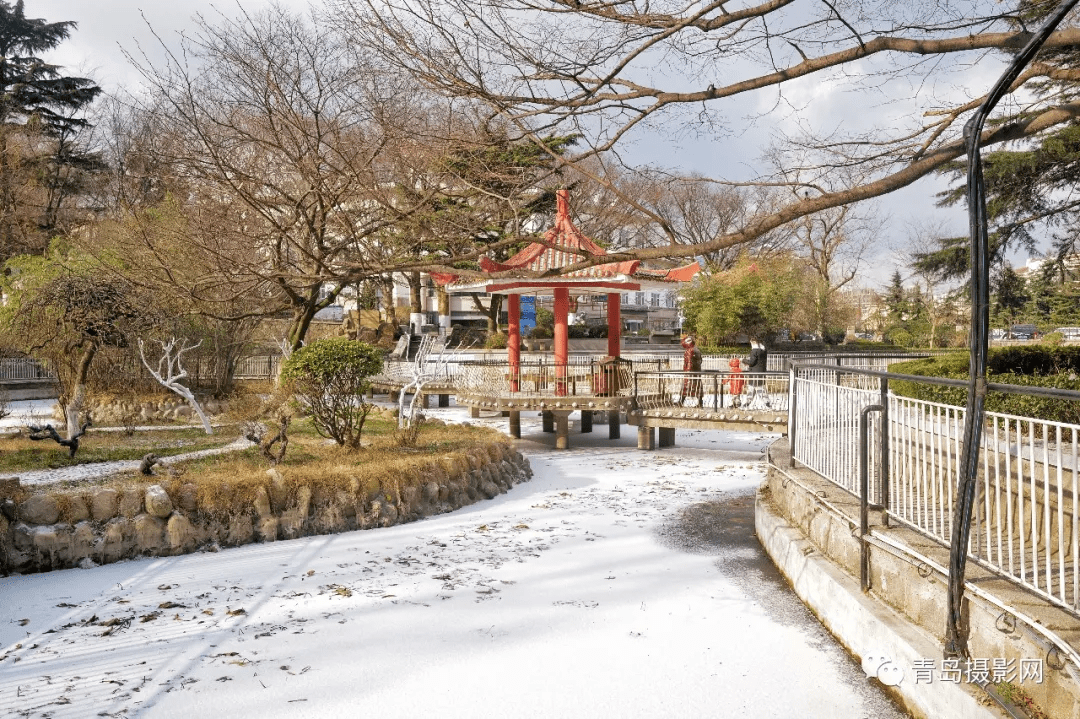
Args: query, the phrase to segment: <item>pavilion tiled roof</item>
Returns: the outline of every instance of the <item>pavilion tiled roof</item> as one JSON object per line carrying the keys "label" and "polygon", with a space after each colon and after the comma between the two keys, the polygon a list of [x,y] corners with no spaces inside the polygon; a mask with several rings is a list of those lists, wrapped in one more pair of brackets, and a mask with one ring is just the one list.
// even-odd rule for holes
{"label": "pavilion tiled roof", "polygon": [[[500,262],[484,257],[479,260],[480,268],[486,272],[498,272],[516,270],[526,270],[541,273],[557,270],[590,257],[601,257],[607,254],[605,250],[586,236],[570,220],[568,192],[563,188],[557,192],[557,210],[554,225],[544,233],[543,242],[534,242],[504,262]],[[652,282],[680,282],[689,280],[701,269],[697,262],[671,270],[642,268],[640,260],[599,264],[571,272],[558,274],[557,278],[577,279],[592,279],[635,278]],[[457,283],[458,278],[448,275],[432,276],[438,282],[452,286]],[[462,280],[460,284],[475,285],[475,280]]]}

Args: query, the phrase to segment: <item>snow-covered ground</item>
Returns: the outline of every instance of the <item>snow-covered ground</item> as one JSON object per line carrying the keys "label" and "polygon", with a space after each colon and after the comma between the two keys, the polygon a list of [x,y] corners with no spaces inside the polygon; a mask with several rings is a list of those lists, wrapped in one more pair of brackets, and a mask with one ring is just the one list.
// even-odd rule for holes
{"label": "snow-covered ground", "polygon": [[[634,428],[623,427],[624,440],[609,442],[604,424],[589,435],[571,434],[573,450],[557,453],[535,417],[523,417],[521,449],[530,459],[536,476],[501,496],[449,514],[406,525],[162,559],[144,559],[95,568],[0,579],[0,702],[4,716],[61,717],[469,717],[901,717],[794,597],[751,540],[753,491],[763,478],[762,451],[771,436],[751,433],[678,432],[679,447],[651,452],[636,451]],[[428,413],[464,421],[464,411],[452,408]],[[480,421],[505,429],[502,418]]]}
{"label": "snow-covered ground", "polygon": [[0,418],[0,428],[10,428],[23,427],[30,423],[35,425],[49,423],[56,425],[56,420],[52,419],[52,414],[56,404],[56,400],[50,399],[42,400],[19,400],[9,402],[7,408],[9,412],[8,416]]}

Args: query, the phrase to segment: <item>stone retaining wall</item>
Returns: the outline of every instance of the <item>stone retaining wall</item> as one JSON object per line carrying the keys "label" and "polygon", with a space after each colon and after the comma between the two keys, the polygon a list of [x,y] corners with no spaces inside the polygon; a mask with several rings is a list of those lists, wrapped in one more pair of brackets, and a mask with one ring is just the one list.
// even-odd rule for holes
{"label": "stone retaining wall", "polygon": [[246,544],[394,525],[453,510],[498,495],[533,475],[527,460],[511,445],[495,442],[464,452],[465,460],[418,460],[416,475],[398,483],[365,490],[356,477],[339,489],[330,490],[289,482],[286,474],[274,468],[267,471],[266,481],[256,488],[254,501],[239,510],[225,513],[200,506],[198,486],[176,480],[147,486],[133,481],[129,486],[37,491],[28,495],[15,479],[0,481],[0,568],[5,572],[31,572],[107,563],[140,556],[165,556]]}
{"label": "stone retaining wall", "polygon": [[[135,401],[119,399],[115,400],[102,400],[88,397],[84,410],[90,413],[96,426],[115,425],[122,426],[129,421],[139,424],[151,422],[168,422],[175,421],[186,422],[199,419],[188,402],[176,395],[167,395],[158,400]],[[204,411],[211,417],[228,411],[229,405],[227,400],[207,399],[202,404]],[[61,422],[65,419],[62,407],[58,405],[54,411],[53,418]]]}

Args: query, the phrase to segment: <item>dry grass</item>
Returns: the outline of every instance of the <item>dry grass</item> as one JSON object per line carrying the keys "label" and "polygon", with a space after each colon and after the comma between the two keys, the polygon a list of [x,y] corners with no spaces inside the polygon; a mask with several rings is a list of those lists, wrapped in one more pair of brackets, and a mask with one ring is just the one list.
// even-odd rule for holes
{"label": "dry grass", "polygon": [[235,439],[236,427],[222,427],[213,435],[207,435],[200,427],[182,429],[138,432],[130,436],[120,432],[101,432],[93,429],[81,439],[79,451],[74,459],[69,458],[67,449],[50,440],[32,441],[22,434],[0,439],[0,473],[16,473],[23,471],[59,468],[88,463],[140,459],[150,451],[162,457],[226,445]]}
{"label": "dry grass", "polygon": [[[311,434],[290,433],[289,451],[277,468],[281,473],[291,500],[300,486],[310,486],[315,497],[343,492],[364,499],[382,494],[390,501],[395,501],[406,486],[414,486],[431,479],[454,478],[477,464],[472,458],[482,454],[484,462],[488,460],[487,447],[493,443],[507,443],[504,435],[484,428],[423,426],[414,447],[402,448],[395,443],[392,423],[375,421],[365,432],[367,445],[356,451],[349,451]],[[194,483],[198,488],[199,508],[213,514],[227,514],[252,505],[259,487],[266,486],[268,463],[255,449],[227,455],[203,458],[176,466],[182,474],[177,483]]]}
{"label": "dry grass", "polygon": [[[363,448],[350,452],[318,436],[307,421],[297,420],[290,429],[289,451],[277,468],[282,475],[289,504],[295,502],[300,486],[310,487],[315,503],[371,500],[379,495],[394,503],[406,488],[430,481],[441,483],[453,480],[472,469],[499,457],[496,445],[509,444],[506,436],[487,428],[422,424],[414,447],[400,447],[395,440],[395,423],[375,418],[365,427]],[[56,497],[61,509],[61,521],[72,521],[74,497],[82,495],[86,502],[92,489],[109,486],[123,495],[132,491],[141,495],[150,484],[161,484],[175,501],[180,497],[182,484],[195,484],[198,511],[220,519],[251,510],[259,489],[267,487],[269,464],[256,447],[250,449],[175,463],[154,477],[133,473],[57,487]],[[22,487],[11,497],[18,502],[26,498],[37,487]],[[232,435],[218,439],[231,442]],[[144,444],[142,452],[150,451]]]}

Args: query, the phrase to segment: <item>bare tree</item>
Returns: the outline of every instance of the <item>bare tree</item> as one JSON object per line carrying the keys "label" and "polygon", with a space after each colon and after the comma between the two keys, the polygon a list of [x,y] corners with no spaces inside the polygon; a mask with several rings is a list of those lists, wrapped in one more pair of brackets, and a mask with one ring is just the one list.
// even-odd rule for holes
{"label": "bare tree", "polygon": [[929,324],[929,347],[941,346],[943,329],[951,325],[970,324],[970,318],[960,311],[957,299],[957,286],[942,278],[940,274],[920,263],[919,259],[929,253],[938,242],[938,238],[948,236],[942,223],[921,223],[913,226],[910,230],[908,240],[909,249],[906,254],[907,265],[912,269],[914,283],[919,290],[913,298]]}
{"label": "bare tree", "polygon": [[159,341],[163,355],[158,360],[156,371],[147,360],[144,351],[144,344],[141,338],[138,342],[139,354],[143,364],[157,382],[185,399],[201,419],[206,435],[213,435],[213,430],[208,417],[200,404],[196,399],[192,390],[179,382],[187,378],[188,374],[181,364],[183,354],[197,348],[201,342],[194,345],[187,345],[174,337],[166,341]]}
{"label": "bare tree", "polygon": [[[784,1],[737,4],[724,0],[690,3],[679,0],[628,1],[616,3],[516,0],[334,0],[335,15],[383,61],[406,71],[448,96],[482,101],[517,127],[522,137],[536,138],[552,132],[581,132],[590,146],[570,161],[616,149],[628,139],[669,127],[712,135],[729,131],[725,110],[746,114],[731,101],[755,93],[771,97],[760,117],[792,104],[784,95],[795,81],[842,84],[886,98],[890,81],[904,85],[904,115],[893,117],[882,111],[880,122],[857,134],[790,139],[799,151],[784,158],[784,175],[759,178],[750,183],[812,190],[751,215],[734,227],[702,242],[627,249],[610,260],[689,257],[745,244],[799,218],[897,190],[932,172],[940,171],[965,153],[961,133],[964,119],[982,100],[978,92],[963,97],[951,82],[948,96],[934,96],[940,81],[988,56],[1008,54],[1029,39],[1028,24],[1047,11],[1041,4],[1023,2],[925,3],[824,3],[808,6]],[[1063,58],[1080,40],[1075,21],[1050,36],[1043,58],[1030,66],[1013,85],[1011,99],[983,134],[984,147],[1033,137],[1076,120],[1080,111],[1074,92],[1053,90],[1075,79]],[[837,167],[861,169],[848,183],[824,183]],[[1025,92],[1040,82],[1047,91]],[[587,266],[588,259],[566,270]]]}
{"label": "bare tree", "polygon": [[50,423],[42,427],[31,425],[26,426],[29,431],[27,438],[36,441],[51,439],[61,446],[67,448],[69,452],[69,458],[74,458],[80,446],[80,438],[84,436],[91,423],[90,417],[86,417],[80,427],[66,439],[62,438],[56,431]]}
{"label": "bare tree", "polygon": [[[381,73],[333,33],[279,7],[262,14],[222,20],[215,25],[200,19],[197,31],[159,67],[144,57],[137,64],[153,92],[138,104],[138,127],[146,128],[147,138],[138,148],[139,167],[169,175],[164,185],[182,188],[185,200],[178,208],[184,241],[202,256],[209,271],[187,288],[201,302],[232,301],[241,296],[263,298],[262,312],[285,308],[292,314],[288,338],[294,348],[299,347],[316,313],[334,302],[344,287],[399,256],[384,230],[416,207],[403,204],[394,184],[409,168],[417,143],[410,142],[411,94],[393,75]],[[192,280],[173,274],[176,239],[160,232],[140,234],[145,258],[157,263],[159,278],[183,284]],[[355,267],[354,277],[342,278],[344,265]],[[220,314],[236,316],[234,309],[222,306]]]}

